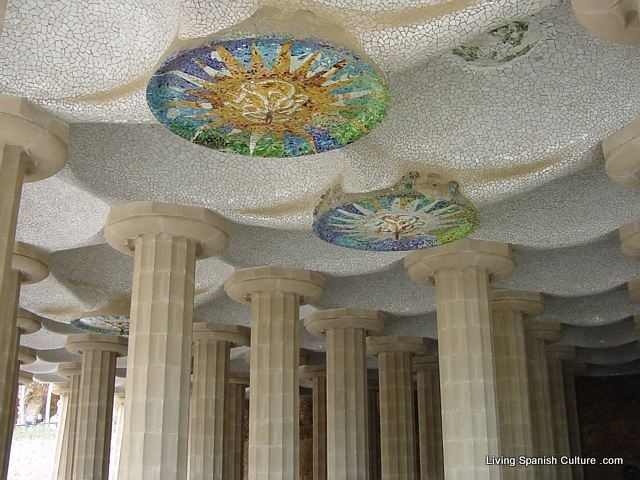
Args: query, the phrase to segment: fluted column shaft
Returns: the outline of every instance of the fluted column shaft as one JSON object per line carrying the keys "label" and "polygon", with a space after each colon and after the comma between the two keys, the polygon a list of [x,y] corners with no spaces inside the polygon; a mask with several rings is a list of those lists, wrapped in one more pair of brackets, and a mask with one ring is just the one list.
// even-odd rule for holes
{"label": "fluted column shaft", "polygon": [[[571,453],[565,391],[562,358],[550,352],[547,357],[549,376],[549,388],[551,401],[552,425],[555,449],[555,455],[559,460],[561,456],[571,457]],[[571,480],[573,477],[571,465],[568,465],[558,462],[558,480]]]}
{"label": "fluted column shaft", "polygon": [[230,347],[228,342],[208,341],[194,341],[194,372],[192,386],[190,418],[189,467],[189,478],[193,480],[215,479],[223,480],[223,453],[225,441],[224,432],[226,385]]}
{"label": "fluted column shaft", "polygon": [[313,390],[312,394],[313,428],[313,480],[327,480],[327,379],[323,374],[322,376],[315,376],[312,381],[312,386]]}
{"label": "fluted column shaft", "polygon": [[225,430],[228,402],[227,398],[230,350],[232,346],[249,345],[249,329],[240,326],[200,322],[194,325],[193,341],[194,345],[194,358],[189,431],[189,479],[194,480],[224,480],[225,451],[228,446]]}
{"label": "fluted column shaft", "polygon": [[82,353],[82,372],[80,382],[80,395],[77,413],[77,426],[74,459],[74,480],[99,480],[108,478],[113,406],[114,385],[117,353],[113,351],[99,350],[88,350]]}
{"label": "fluted column shaft", "polygon": [[[577,366],[570,366],[564,370],[564,380],[566,399],[567,417],[569,433],[571,456],[581,457],[582,453],[580,433],[580,424],[578,412],[578,408],[576,394],[575,377],[575,373],[580,371],[586,368],[584,364]],[[584,480],[584,469],[582,464],[572,465],[573,476],[573,480]]]}
{"label": "fluted column shaft", "polygon": [[368,400],[367,404],[368,410],[368,422],[369,466],[369,476],[370,480],[381,480],[380,449],[380,419],[378,411],[378,384],[377,380],[374,388],[370,383],[368,389]]}
{"label": "fluted column shaft", "polygon": [[[553,433],[551,401],[546,353],[546,343],[544,339],[536,337],[533,333],[527,332],[526,343],[528,361],[527,366],[530,389],[530,400],[534,453],[534,457],[551,457],[555,455],[554,437]],[[557,469],[552,466],[541,465],[533,467],[536,474],[536,479],[543,480],[555,480],[557,476]]]}
{"label": "fluted column shaft", "polygon": [[19,364],[18,357],[19,336],[16,321],[16,317],[19,301],[20,283],[20,273],[10,269],[4,280],[4,290],[0,299],[0,456],[0,479],[6,479],[8,473],[9,461],[15,417],[15,406],[17,393]]}
{"label": "fluted column shaft", "polygon": [[114,413],[116,417],[115,429],[112,435],[112,444],[109,476],[110,480],[119,480],[120,478],[119,472],[120,460],[122,449],[124,430],[125,397],[123,393],[116,393],[114,397]]}
{"label": "fluted column shaft", "polygon": [[192,320],[195,266],[195,243],[185,237],[175,237],[165,232],[153,235],[140,235],[135,241],[135,253],[131,313],[130,345],[126,385],[124,447],[121,458],[122,470],[125,478],[174,480],[185,480],[187,473],[187,449]]}
{"label": "fluted column shaft", "polygon": [[328,478],[337,480],[358,479],[368,479],[369,465],[367,403],[366,332],[363,328],[335,328],[326,330],[327,398],[327,437],[328,441],[327,462],[327,470]]}
{"label": "fluted column shaft", "polygon": [[67,375],[70,379],[70,391],[65,408],[65,418],[64,423],[59,427],[63,429],[58,434],[60,438],[60,455],[57,460],[56,466],[53,477],[54,480],[73,480],[73,475],[74,452],[76,440],[78,420],[78,409],[80,393],[80,364],[73,370],[69,370]]}
{"label": "fluted column shaft", "polygon": [[225,454],[226,460],[224,480],[243,480],[243,439],[246,384],[230,382],[227,386],[228,398],[225,430],[226,446]]}
{"label": "fluted column shaft", "polygon": [[299,478],[299,400],[298,377],[299,353],[299,298],[296,293],[288,292],[253,293],[251,299],[252,321],[251,327],[252,335],[250,358],[249,466],[249,480],[261,480],[290,478],[295,480]]}
{"label": "fluted column shaft", "polygon": [[495,392],[494,364],[488,297],[488,271],[477,268],[461,268],[436,272],[438,342],[439,348],[445,473],[447,479],[498,479],[502,476],[497,465],[487,465],[486,457],[498,454],[498,425]]}
{"label": "fluted column shaft", "polygon": [[[495,360],[496,392],[499,423],[500,455],[505,457],[516,458],[523,456],[530,458],[533,456],[533,435],[531,427],[532,422],[529,398],[529,384],[527,376],[527,364],[525,338],[522,312],[510,311],[494,311],[492,315],[493,323],[493,341]],[[501,465],[503,480],[526,480],[535,478],[534,468],[516,462],[516,466]]]}
{"label": "fluted column shaft", "polygon": [[60,399],[58,402],[58,420],[56,438],[56,445],[54,457],[53,480],[57,480],[57,473],[61,458],[63,453],[62,448],[64,434],[63,433],[66,427],[66,423],[68,418],[69,404],[71,388],[66,386],[55,387],[54,393],[59,395]]}
{"label": "fluted column shaft", "polygon": [[444,480],[443,444],[442,439],[442,423],[440,393],[439,365],[436,357],[417,357],[413,367],[416,372],[419,437],[420,467],[420,480]]}

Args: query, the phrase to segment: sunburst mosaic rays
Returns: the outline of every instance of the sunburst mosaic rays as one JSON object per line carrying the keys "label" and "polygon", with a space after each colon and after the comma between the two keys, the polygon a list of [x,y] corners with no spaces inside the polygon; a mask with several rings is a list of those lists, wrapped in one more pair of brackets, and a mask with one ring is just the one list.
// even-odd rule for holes
{"label": "sunburst mosaic rays", "polygon": [[147,88],[147,101],[155,117],[171,131],[192,142],[214,149],[237,154],[268,157],[293,157],[323,152],[342,147],[368,133],[386,117],[389,100],[388,86],[378,69],[355,54],[330,44],[309,39],[290,39],[279,35],[214,42],[193,50],[181,52],[166,61],[152,77]]}
{"label": "sunburst mosaic rays", "polygon": [[391,188],[363,194],[346,194],[338,187],[326,193],[316,210],[313,228],[315,234],[323,240],[338,246],[355,249],[377,251],[405,251],[433,247],[466,237],[474,231],[479,222],[478,212],[471,202],[458,192],[456,183],[416,185],[420,175],[412,171]]}

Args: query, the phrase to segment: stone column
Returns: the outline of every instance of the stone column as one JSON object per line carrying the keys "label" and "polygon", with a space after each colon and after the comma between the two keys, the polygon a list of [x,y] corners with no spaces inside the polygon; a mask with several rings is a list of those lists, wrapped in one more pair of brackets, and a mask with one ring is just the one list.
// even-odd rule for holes
{"label": "stone column", "polygon": [[[562,336],[562,327],[558,324],[533,321],[527,321],[525,324],[527,359],[527,368],[528,372],[534,453],[534,457],[551,457],[555,455],[552,415],[552,408],[546,352],[546,342],[557,342]],[[557,468],[553,466],[541,465],[535,467],[536,479],[553,480],[557,479]]]}
{"label": "stone column", "polygon": [[378,377],[372,378],[368,375],[368,399],[367,404],[368,426],[369,462],[369,476],[370,480],[381,480],[380,450],[380,421],[378,405]]}
{"label": "stone column", "polygon": [[325,365],[302,365],[299,370],[301,377],[312,381],[313,443],[313,480],[327,480],[327,392],[326,369]]}
{"label": "stone column", "polygon": [[68,383],[59,383],[57,384],[50,384],[54,394],[58,395],[61,398],[58,402],[58,421],[56,437],[56,445],[54,457],[54,467],[52,480],[58,480],[57,471],[63,454],[62,449],[63,437],[63,433],[67,419],[71,389]]}
{"label": "stone column", "polygon": [[[564,372],[564,382],[566,398],[567,419],[568,425],[571,454],[572,457],[582,457],[580,426],[575,384],[575,376],[586,371],[586,364],[579,362],[570,362],[565,365]],[[584,472],[583,465],[579,464],[572,465],[573,480],[584,480]]]}
{"label": "stone column", "polygon": [[16,376],[15,349],[16,327],[15,322],[20,281],[25,282],[25,278],[20,279],[16,272],[23,271],[15,265],[15,234],[23,182],[36,181],[46,178],[58,172],[66,162],[66,141],[68,137],[68,128],[44,112],[35,108],[22,99],[0,95],[0,453],[1,478],[6,478],[13,426],[11,420],[15,415],[11,407],[15,401],[12,397],[15,393]]}
{"label": "stone column", "polygon": [[225,429],[226,446],[225,453],[225,480],[244,480],[243,472],[244,468],[243,455],[244,422],[245,414],[245,391],[247,386],[249,386],[249,375],[242,373],[234,373],[229,375],[228,380],[228,394],[227,411]]}
{"label": "stone column", "polygon": [[[530,388],[527,373],[527,356],[523,314],[539,314],[544,310],[542,295],[538,293],[509,290],[497,290],[491,292],[492,326],[492,335],[495,361],[496,393],[499,425],[500,455],[507,458],[532,457],[534,452],[530,398]],[[534,468],[516,462],[515,466],[501,465],[503,480],[526,480],[535,478]]]}
{"label": "stone column", "polygon": [[422,338],[395,336],[381,336],[367,338],[368,354],[378,356],[379,382],[380,429],[382,480],[414,480],[417,476],[417,466],[415,434],[414,403],[411,354],[425,354],[426,348]]}
{"label": "stone column", "polygon": [[[563,360],[575,360],[575,347],[566,345],[556,345],[547,346],[547,355],[552,417],[552,426],[554,438],[555,454],[558,459],[563,456],[571,457],[571,452],[564,380]],[[571,465],[564,465],[558,462],[558,480],[571,480],[573,476]]]}
{"label": "stone column", "polygon": [[[640,118],[622,128],[602,140],[602,149],[605,159],[605,169],[607,174],[612,181],[626,187],[640,188]],[[632,22],[627,21],[626,13],[632,14],[627,18],[632,18],[638,11],[624,11],[626,6],[623,2],[607,3],[572,0],[572,4],[576,13],[581,13],[580,5],[587,3],[585,10],[591,12],[591,20],[588,24],[591,29],[596,29],[600,37],[612,40],[624,38],[627,31],[625,27],[630,26]],[[609,23],[608,31],[601,28]],[[601,8],[593,9],[599,3]],[[581,21],[585,19],[578,16]]]}
{"label": "stone column", "polygon": [[305,326],[309,332],[315,335],[326,335],[327,403],[327,477],[333,480],[369,479],[368,418],[366,339],[367,332],[380,332],[385,328],[387,319],[385,315],[375,310],[369,310],[338,308],[313,313],[305,319]]}
{"label": "stone column", "polygon": [[225,289],[230,297],[240,302],[251,303],[250,399],[248,480],[297,480],[299,476],[299,325],[299,306],[303,303],[313,301],[320,297],[325,287],[325,280],[320,276],[308,270],[274,267],[260,267],[236,271],[225,283]]}
{"label": "stone column", "polygon": [[192,321],[196,259],[210,256],[227,246],[228,224],[219,216],[204,208],[152,202],[136,202],[111,208],[103,235],[111,246],[134,257],[134,275],[132,289],[131,314],[125,408],[125,431],[120,471],[124,478],[140,480],[183,480],[187,477],[190,373],[192,337]]}
{"label": "stone column", "polygon": [[420,480],[444,480],[444,468],[442,434],[442,425],[440,391],[439,364],[437,356],[413,357],[413,369],[416,373],[418,412],[420,467]]}
{"label": "stone column", "polygon": [[58,366],[57,370],[60,375],[70,379],[68,400],[65,404],[64,417],[64,421],[61,420],[59,427],[56,451],[60,454],[56,457],[53,476],[53,480],[73,480],[73,462],[76,439],[77,427],[77,415],[80,393],[81,363],[63,363]]}
{"label": "stone column", "polygon": [[[18,350],[22,328],[18,326],[17,320],[19,308],[19,300],[21,285],[39,282],[48,276],[47,253],[33,246],[20,242],[15,242],[8,280],[5,284],[3,295],[0,299],[0,462],[0,478],[6,478],[8,472],[10,451],[15,421],[19,373]],[[24,318],[21,322],[31,325],[32,318]]]}
{"label": "stone column", "polygon": [[68,336],[66,346],[68,351],[82,356],[80,386],[80,394],[78,402],[76,440],[74,447],[74,457],[73,476],[77,479],[108,480],[111,439],[113,404],[117,356],[127,356],[127,339],[123,337],[91,333]]}
{"label": "stone column", "polygon": [[499,465],[487,465],[487,458],[499,453],[497,409],[495,395],[494,357],[492,344],[488,286],[490,280],[498,281],[507,277],[516,265],[510,245],[476,240],[461,240],[443,246],[416,252],[405,257],[405,266],[410,277],[416,281],[430,285],[435,283],[437,295],[437,314],[445,475],[448,480],[456,479],[465,480],[473,478],[492,479],[502,478]]}
{"label": "stone column", "polygon": [[189,433],[189,480],[223,480],[226,438],[224,430],[227,411],[226,403],[227,381],[229,367],[230,347],[249,345],[250,333],[247,327],[202,322],[194,323],[193,332],[194,354]]}
{"label": "stone column", "polygon": [[112,443],[109,473],[110,480],[119,480],[120,476],[119,471],[120,460],[122,448],[124,431],[125,392],[116,392],[114,396],[114,403],[113,410],[116,417],[115,429],[112,435]]}
{"label": "stone column", "polygon": [[628,282],[628,286],[630,303],[635,304],[640,304],[640,278]]}

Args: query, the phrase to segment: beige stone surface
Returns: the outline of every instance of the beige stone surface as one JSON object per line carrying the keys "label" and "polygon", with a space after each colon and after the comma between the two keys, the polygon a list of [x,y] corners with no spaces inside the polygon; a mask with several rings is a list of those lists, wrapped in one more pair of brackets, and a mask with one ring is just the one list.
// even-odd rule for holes
{"label": "beige stone surface", "polygon": [[42,281],[49,275],[48,262],[48,253],[45,251],[32,245],[16,241],[14,245],[14,251],[12,259],[12,269],[21,273],[21,284],[27,284],[36,283]]}
{"label": "beige stone surface", "polygon": [[313,480],[327,480],[327,451],[328,447],[327,442],[327,373],[325,365],[302,365],[299,370],[301,377],[312,380],[312,396],[313,450]]}
{"label": "beige stone surface", "polygon": [[243,454],[244,425],[245,413],[245,392],[246,388],[249,384],[249,374],[243,374],[235,373],[229,375],[227,384],[228,392],[227,412],[226,416],[225,433],[226,444],[225,453],[225,473],[224,478],[227,480],[243,480],[244,461]]}
{"label": "beige stone surface", "polygon": [[625,45],[640,45],[640,24],[638,18],[639,5],[637,0],[608,1],[596,0],[571,0],[571,5],[577,18],[589,32],[605,40]]}
{"label": "beige stone surface", "polygon": [[126,356],[128,342],[125,337],[89,333],[85,334],[71,335],[67,338],[66,349],[82,356],[81,366],[80,389],[77,411],[76,439],[74,449],[73,477],[79,479],[107,480],[109,476],[109,468],[113,406],[113,400],[115,385],[116,361],[118,356]]}
{"label": "beige stone surface", "polygon": [[124,422],[125,396],[124,392],[116,392],[114,396],[113,409],[113,414],[116,418],[115,427],[112,433],[112,445],[109,472],[109,480],[120,480],[119,469],[124,432]]}
{"label": "beige stone surface", "polygon": [[228,412],[227,387],[230,350],[231,346],[245,346],[249,344],[250,332],[248,328],[234,325],[224,325],[206,322],[194,323],[193,338],[193,375],[191,397],[189,432],[189,461],[188,478],[192,480],[214,479],[224,480],[225,449],[228,445],[225,431],[226,419]]}
{"label": "beige stone surface", "polygon": [[437,272],[447,270],[475,268],[487,272],[491,281],[499,281],[509,276],[515,267],[515,255],[508,244],[477,240],[463,239],[434,248],[417,251],[406,256],[404,260],[404,264],[410,277],[416,282],[434,286]]}
{"label": "beige stone surface", "polygon": [[447,479],[501,479],[501,469],[496,465],[487,465],[486,458],[499,453],[497,406],[495,392],[494,355],[492,341],[488,289],[489,280],[502,279],[509,275],[515,266],[515,255],[508,244],[473,240],[462,240],[424,251],[418,251],[405,257],[405,266],[411,278],[420,283],[435,284],[437,297],[438,343],[440,363],[441,400],[445,475]]}
{"label": "beige stone surface", "polygon": [[17,316],[17,326],[20,335],[26,335],[34,333],[41,329],[41,317],[22,308],[19,308]]}
{"label": "beige stone surface", "polygon": [[0,142],[18,147],[25,153],[26,160],[24,181],[28,182],[42,180],[53,175],[62,169],[67,164],[67,144],[69,133],[68,126],[52,115],[34,106],[22,98],[4,95],[0,95]]}
{"label": "beige stone surface", "polygon": [[[605,158],[605,166],[606,172],[611,180],[621,185],[629,187],[640,187],[640,118],[634,122],[626,126],[602,140],[602,148]],[[638,40],[640,43],[640,32],[638,32]]]}
{"label": "beige stone surface", "polygon": [[305,319],[305,326],[313,335],[325,335],[326,339],[327,393],[327,477],[333,479],[369,479],[369,440],[368,431],[366,339],[367,333],[378,333],[386,327],[387,317],[381,311],[341,308],[315,312]]}
{"label": "beige stone surface", "polygon": [[77,430],[78,410],[80,391],[81,363],[61,363],[57,369],[59,374],[70,379],[69,385],[70,393],[63,412],[65,422],[60,424],[57,451],[60,450],[60,455],[56,457],[56,462],[54,466],[53,480],[73,480],[73,472],[74,454]]}
{"label": "beige stone surface", "polygon": [[[497,290],[490,292],[492,315],[492,336],[495,362],[496,396],[498,411],[500,455],[511,458],[517,458],[521,456],[532,457],[534,452],[530,398],[530,388],[527,373],[527,356],[524,326],[524,314],[537,314],[543,311],[543,299],[540,293],[509,290]],[[503,480],[523,480],[535,478],[535,472],[533,468],[518,463],[514,466],[505,465],[501,466]]]}
{"label": "beige stone surface", "polygon": [[439,362],[437,356],[413,357],[412,363],[416,378],[418,423],[418,437],[420,468],[420,480],[444,480],[444,472],[441,404],[440,391]]}
{"label": "beige stone surface", "polygon": [[196,258],[214,254],[227,245],[226,222],[217,215],[201,207],[191,207],[154,202],[136,202],[117,206],[110,211],[105,228],[105,239],[116,249],[134,256],[134,273],[131,306],[131,322],[125,407],[125,433],[120,465],[121,474],[126,478],[174,480],[183,480],[187,477],[188,420],[195,266]]}
{"label": "beige stone surface", "polygon": [[[570,361],[575,360],[575,347],[571,346],[555,344],[547,347],[547,357],[549,377],[549,387],[551,402],[552,427],[553,431],[555,451],[555,455],[559,458],[563,456],[571,457],[571,452],[565,387],[564,380],[564,372],[563,361]],[[571,480],[573,477],[572,467],[569,465],[564,465],[560,463],[558,466],[558,480]]]}
{"label": "beige stone surface", "polygon": [[640,218],[624,225],[619,229],[620,243],[621,252],[634,260],[640,260]]}
{"label": "beige stone surface", "polygon": [[417,473],[414,404],[411,358],[413,354],[424,354],[427,348],[422,338],[414,337],[383,336],[367,338],[367,354],[378,356],[381,460],[381,480],[415,480]]}
{"label": "beige stone surface", "polygon": [[230,296],[238,301],[251,304],[250,393],[248,474],[249,480],[288,479],[297,480],[299,476],[299,372],[299,309],[301,301],[315,299],[323,292],[325,284],[323,277],[307,270],[269,267],[259,267],[235,271],[225,283],[225,289]]}
{"label": "beige stone surface", "polygon": [[[551,456],[555,455],[555,443],[553,431],[552,413],[552,407],[546,350],[546,342],[557,342],[562,336],[562,327],[557,324],[538,322],[529,320],[525,324],[528,378],[530,389],[530,402],[534,453],[535,457]],[[535,467],[536,479],[546,479],[555,480],[557,476],[557,468],[541,465]]]}
{"label": "beige stone surface", "polygon": [[115,249],[130,255],[134,254],[136,237],[143,235],[149,237],[162,234],[177,238],[186,238],[194,242],[197,258],[205,258],[213,255],[226,247],[228,243],[229,224],[222,217],[207,209],[200,207],[179,205],[152,201],[140,201],[114,206],[109,213],[104,232],[105,240]]}
{"label": "beige stone surface", "polygon": [[628,286],[630,302],[634,304],[640,304],[640,278],[632,281],[628,282]]}

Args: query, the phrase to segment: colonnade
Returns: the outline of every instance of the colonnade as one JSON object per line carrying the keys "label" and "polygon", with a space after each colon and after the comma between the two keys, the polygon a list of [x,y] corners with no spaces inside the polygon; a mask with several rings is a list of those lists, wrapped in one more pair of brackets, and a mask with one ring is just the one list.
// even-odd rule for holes
{"label": "colonnade", "polygon": [[[196,260],[214,255],[227,246],[229,227],[222,217],[204,208],[152,202],[136,202],[111,208],[103,234],[112,247],[134,258],[130,339],[91,334],[69,337],[68,349],[81,355],[81,363],[59,365],[58,372],[69,379],[68,387],[60,387],[63,403],[55,479],[108,479],[116,357],[127,355],[128,370],[122,422],[118,478],[161,479],[240,478],[242,416],[246,381],[233,381],[228,369],[230,347],[250,344],[248,468],[249,480],[299,479],[299,349],[300,306],[320,299],[326,287],[326,279],[314,272],[297,268],[261,267],[238,270],[224,283],[227,295],[249,307],[251,328],[192,322]],[[326,336],[326,373],[313,377],[319,406],[316,422],[326,418],[324,433],[318,425],[315,479],[374,479],[371,452],[381,452],[380,479],[559,479],[580,478],[580,471],[559,465],[509,469],[499,459],[521,456],[538,457],[568,455],[576,452],[575,392],[572,381],[574,350],[554,344],[563,336],[561,326],[531,321],[524,316],[541,312],[542,300],[537,292],[489,291],[490,282],[508,277],[516,265],[510,245],[476,240],[464,240],[410,254],[403,260],[410,278],[437,290],[438,354],[428,356],[423,338],[383,335],[387,320],[382,312],[344,308],[315,312],[303,324],[312,334]],[[20,100],[0,96],[0,343],[0,450],[6,478],[20,354],[18,312],[20,283],[42,280],[48,272],[44,253],[14,240],[22,181],[35,181],[56,173],[66,162],[67,127]],[[367,356],[378,357],[379,446],[372,449],[371,393],[367,369]],[[620,229],[622,252],[640,260],[640,220]],[[194,342],[196,358],[192,372],[191,364]],[[418,382],[414,398],[414,374]]]}

